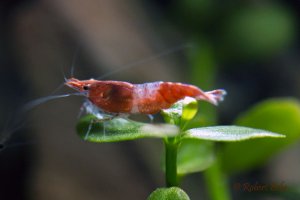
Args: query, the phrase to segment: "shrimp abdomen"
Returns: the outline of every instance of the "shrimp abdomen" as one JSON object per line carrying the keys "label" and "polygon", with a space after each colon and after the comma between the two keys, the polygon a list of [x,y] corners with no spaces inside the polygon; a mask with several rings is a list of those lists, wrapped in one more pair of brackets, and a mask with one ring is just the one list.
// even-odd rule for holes
{"label": "shrimp abdomen", "polygon": [[131,112],[136,113],[153,114],[158,112],[162,109],[165,109],[170,107],[176,102],[186,97],[192,97],[198,100],[204,100],[209,102],[215,105],[220,101],[221,101],[225,92],[222,90],[216,90],[209,92],[204,92],[199,88],[195,86],[186,84],[169,82],[156,82],[152,83],[148,83],[136,85],[135,84],[133,106]]}
{"label": "shrimp abdomen", "polygon": [[203,91],[199,88],[193,85],[178,83],[166,82],[161,83],[160,91],[161,95],[165,98],[165,100],[173,104],[174,103],[181,99],[185,98],[186,97],[192,97],[198,100],[203,100],[213,104],[216,105],[221,101],[223,100],[224,96],[225,94],[226,96],[226,91],[221,89],[205,92]]}

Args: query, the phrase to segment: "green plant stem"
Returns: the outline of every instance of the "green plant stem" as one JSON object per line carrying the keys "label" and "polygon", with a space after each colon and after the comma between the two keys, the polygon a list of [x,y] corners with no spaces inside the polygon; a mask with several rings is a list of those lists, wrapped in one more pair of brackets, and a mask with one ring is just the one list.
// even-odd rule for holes
{"label": "green plant stem", "polygon": [[165,167],[166,165],[165,174],[167,188],[168,187],[178,186],[177,169],[177,155],[178,145],[179,145],[175,138],[168,138],[164,140],[165,146]]}
{"label": "green plant stem", "polygon": [[210,198],[212,200],[230,200],[231,198],[227,180],[227,178],[223,172],[222,172],[218,159],[217,159],[213,165],[204,172],[204,177]]}

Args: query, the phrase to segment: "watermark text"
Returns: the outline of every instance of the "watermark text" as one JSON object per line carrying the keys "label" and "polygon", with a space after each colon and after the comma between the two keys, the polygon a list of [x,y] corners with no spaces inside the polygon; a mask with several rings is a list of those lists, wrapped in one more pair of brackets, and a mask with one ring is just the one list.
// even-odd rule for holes
{"label": "watermark text", "polygon": [[255,183],[248,182],[244,182],[242,183],[238,182],[233,184],[233,189],[237,191],[250,192],[282,192],[287,190],[287,186],[285,182],[271,183],[267,183],[253,182]]}

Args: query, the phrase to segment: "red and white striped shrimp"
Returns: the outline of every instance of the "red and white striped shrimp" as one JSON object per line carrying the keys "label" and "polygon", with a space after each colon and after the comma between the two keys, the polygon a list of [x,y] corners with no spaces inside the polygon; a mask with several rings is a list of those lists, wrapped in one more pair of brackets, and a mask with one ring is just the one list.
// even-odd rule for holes
{"label": "red and white striped shrimp", "polygon": [[155,82],[140,84],[135,84],[119,81],[103,81],[91,79],[89,80],[80,80],[73,78],[67,80],[65,84],[70,87],[85,95],[91,103],[99,109],[107,113],[118,114],[134,114],[138,113],[143,114],[149,114],[149,115],[157,113],[163,109],[166,109],[170,107],[176,102],[186,97],[192,97],[198,100],[203,100],[216,105],[223,100],[225,94],[226,94],[225,90],[220,89],[207,92],[202,91],[201,89],[193,85],[170,82]]}

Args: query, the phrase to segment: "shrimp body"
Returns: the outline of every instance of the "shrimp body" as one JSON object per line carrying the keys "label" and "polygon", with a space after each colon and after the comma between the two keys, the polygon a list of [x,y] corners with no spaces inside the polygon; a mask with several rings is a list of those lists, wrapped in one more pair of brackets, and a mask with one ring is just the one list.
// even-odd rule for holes
{"label": "shrimp body", "polygon": [[199,88],[195,86],[181,83],[165,82],[155,82],[140,84],[132,84],[127,82],[117,81],[112,81],[84,80],[82,81],[72,78],[66,82],[66,85],[79,91],[84,92],[88,99],[96,106],[107,113],[128,114],[140,113],[143,114],[153,114],[157,113],[161,110],[171,107],[176,102],[186,97],[192,97],[198,100],[202,100],[207,101],[215,105],[217,105],[219,101],[223,101],[223,96],[227,93],[223,90],[216,90],[208,92],[204,92]]}

